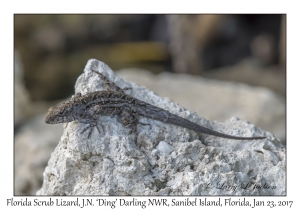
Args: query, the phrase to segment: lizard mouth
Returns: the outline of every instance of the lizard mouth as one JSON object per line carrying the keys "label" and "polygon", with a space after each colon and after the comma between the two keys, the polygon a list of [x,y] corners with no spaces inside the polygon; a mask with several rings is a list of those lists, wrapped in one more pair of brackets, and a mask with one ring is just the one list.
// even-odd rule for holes
{"label": "lizard mouth", "polygon": [[45,119],[45,122],[48,124],[53,124],[58,123],[59,119],[58,121],[57,117],[55,117],[50,114],[48,114]]}
{"label": "lizard mouth", "polygon": [[49,116],[46,116],[45,121],[47,124],[51,124],[52,122],[52,121]]}

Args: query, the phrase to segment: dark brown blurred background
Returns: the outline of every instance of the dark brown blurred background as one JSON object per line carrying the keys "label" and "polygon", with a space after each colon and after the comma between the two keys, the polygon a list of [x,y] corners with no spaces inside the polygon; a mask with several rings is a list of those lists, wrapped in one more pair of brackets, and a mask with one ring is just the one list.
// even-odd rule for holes
{"label": "dark brown blurred background", "polygon": [[[81,73],[88,59],[95,58],[106,63],[114,70],[129,67],[143,68],[158,73],[164,71],[197,74],[204,76],[224,78],[216,73],[218,69],[234,65],[247,58],[254,58],[258,64],[275,74],[281,74],[284,83],[285,67],[285,15],[274,15],[15,15],[15,48],[20,55],[24,68],[24,83],[30,94],[32,101],[64,99],[74,93],[74,86],[76,79]],[[249,84],[266,86],[269,82],[265,80],[261,81],[259,77],[255,79],[247,78],[228,78],[232,80],[243,80]],[[281,90],[278,83],[278,87],[270,87],[281,94],[285,95],[285,90]]]}

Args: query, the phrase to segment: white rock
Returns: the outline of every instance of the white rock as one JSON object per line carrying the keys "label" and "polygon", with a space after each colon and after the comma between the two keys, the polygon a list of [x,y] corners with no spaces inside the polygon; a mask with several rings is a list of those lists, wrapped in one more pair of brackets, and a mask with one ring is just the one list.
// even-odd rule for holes
{"label": "white rock", "polygon": [[174,151],[174,148],[170,145],[167,143],[163,141],[159,142],[159,143],[156,148],[162,153],[167,154],[172,153],[170,152]]}
{"label": "white rock", "polygon": [[[136,135],[128,135],[129,130],[121,125],[116,118],[108,116],[100,117],[99,121],[104,125],[104,133],[99,134],[96,128],[89,140],[86,133],[80,133],[85,126],[75,122],[68,123],[60,142],[52,155],[45,170],[43,187],[36,194],[41,195],[286,195],[285,187],[286,183],[285,148],[271,133],[263,131],[248,122],[236,118],[232,118],[223,123],[212,123],[183,108],[166,98],[162,98],[145,88],[117,77],[109,67],[100,61],[90,59],[83,73],[78,79],[75,87],[77,92],[85,93],[103,89],[103,84],[100,78],[89,70],[92,68],[100,71],[120,87],[132,87],[126,93],[141,100],[159,107],[204,126],[225,133],[240,136],[268,136],[265,140],[244,141],[225,139],[199,133],[180,127],[149,119],[142,119],[150,125],[138,125]],[[267,185],[277,188],[259,189],[253,189],[253,185],[262,186]],[[272,155],[268,154],[266,150],[271,152],[278,157],[276,165]],[[242,188],[241,183],[250,181],[246,189]],[[174,151],[166,155],[161,155],[162,151],[168,153],[170,146]]]}

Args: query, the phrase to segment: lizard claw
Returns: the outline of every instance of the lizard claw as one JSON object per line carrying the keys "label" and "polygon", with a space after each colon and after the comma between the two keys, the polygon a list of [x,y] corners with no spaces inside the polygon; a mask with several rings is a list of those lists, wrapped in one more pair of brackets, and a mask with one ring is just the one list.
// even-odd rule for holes
{"label": "lizard claw", "polygon": [[89,139],[93,131],[94,127],[96,127],[100,135],[101,132],[98,126],[99,125],[102,127],[102,131],[103,130],[103,126],[101,124],[96,124],[98,123],[94,124],[90,124],[79,133],[82,134],[86,131],[89,130],[88,136],[88,140]]}

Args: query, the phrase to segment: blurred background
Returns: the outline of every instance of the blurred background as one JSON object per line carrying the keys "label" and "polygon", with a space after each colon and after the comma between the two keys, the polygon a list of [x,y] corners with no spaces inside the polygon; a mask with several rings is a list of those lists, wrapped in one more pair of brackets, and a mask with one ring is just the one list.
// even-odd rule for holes
{"label": "blurred background", "polygon": [[212,120],[223,121],[235,116],[248,121],[277,136],[285,144],[286,55],[286,15],[279,14],[191,15],[160,15],[14,15],[15,81],[15,108],[14,117],[15,139],[15,195],[32,195],[42,186],[42,174],[53,151],[63,132],[62,124],[48,126],[44,122],[45,115],[49,107],[73,95],[76,80],[83,71],[85,65],[91,57],[104,62],[118,74],[125,79],[147,87],[163,97],[168,97],[188,109],[197,112],[199,116]]}

